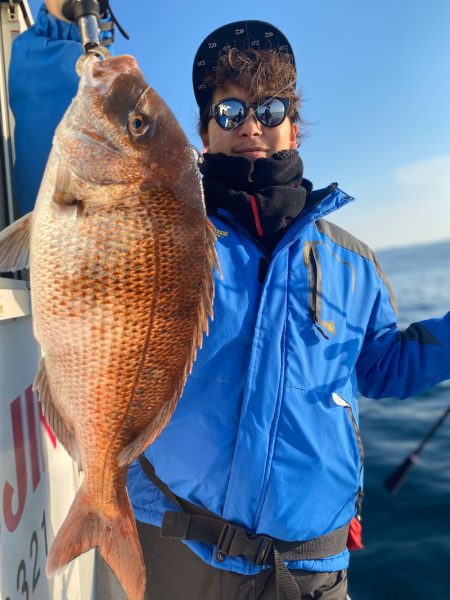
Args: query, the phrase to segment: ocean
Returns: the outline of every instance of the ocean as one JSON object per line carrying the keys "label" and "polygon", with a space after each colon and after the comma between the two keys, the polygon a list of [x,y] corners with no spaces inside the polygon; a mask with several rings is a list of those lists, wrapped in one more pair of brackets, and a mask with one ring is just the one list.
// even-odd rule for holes
{"label": "ocean", "polygon": [[[383,484],[386,477],[411,453],[434,423],[450,404],[450,382],[445,382],[419,396],[405,400],[390,399],[376,400],[360,398],[360,426],[365,449],[365,493],[363,505],[363,541],[365,549],[352,554],[349,572],[349,593],[352,600],[450,600],[450,415],[426,446],[398,492],[393,495],[386,491]],[[450,240],[445,242],[379,251],[377,256],[393,288],[399,310],[398,321],[401,329],[413,322],[443,315],[450,310]]]}

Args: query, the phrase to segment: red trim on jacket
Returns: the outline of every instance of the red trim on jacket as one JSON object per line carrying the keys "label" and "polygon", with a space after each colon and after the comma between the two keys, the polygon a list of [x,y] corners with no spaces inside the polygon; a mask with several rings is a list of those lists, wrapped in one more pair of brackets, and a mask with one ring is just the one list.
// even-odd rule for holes
{"label": "red trim on jacket", "polygon": [[255,197],[253,195],[249,195],[250,201],[251,206],[255,222],[256,230],[258,234],[260,237],[264,235],[264,232],[261,225],[258,209]]}

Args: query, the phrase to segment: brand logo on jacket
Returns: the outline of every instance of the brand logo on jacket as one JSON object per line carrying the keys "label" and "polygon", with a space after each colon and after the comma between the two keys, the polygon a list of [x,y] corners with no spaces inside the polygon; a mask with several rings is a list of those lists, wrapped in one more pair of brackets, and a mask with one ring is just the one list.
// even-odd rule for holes
{"label": "brand logo on jacket", "polygon": [[217,228],[214,225],[214,230],[215,234],[219,237],[227,237],[228,235],[228,231],[221,230]]}

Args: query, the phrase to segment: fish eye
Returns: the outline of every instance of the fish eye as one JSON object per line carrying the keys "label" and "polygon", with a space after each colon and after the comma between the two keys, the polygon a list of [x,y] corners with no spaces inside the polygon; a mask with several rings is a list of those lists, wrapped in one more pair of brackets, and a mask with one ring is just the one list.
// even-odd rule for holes
{"label": "fish eye", "polygon": [[150,126],[149,119],[147,116],[141,113],[133,113],[129,116],[127,124],[129,132],[133,136],[140,136],[147,132]]}

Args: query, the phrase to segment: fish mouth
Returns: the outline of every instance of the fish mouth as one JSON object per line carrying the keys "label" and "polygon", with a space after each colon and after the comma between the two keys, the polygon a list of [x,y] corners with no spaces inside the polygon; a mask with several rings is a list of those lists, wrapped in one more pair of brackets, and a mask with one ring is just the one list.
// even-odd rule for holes
{"label": "fish mouth", "polygon": [[110,57],[103,60],[93,57],[86,65],[82,75],[83,83],[90,87],[99,88],[103,92],[107,90],[118,76],[125,73],[129,73],[138,69],[138,65],[134,57],[127,55],[123,55],[115,57]]}
{"label": "fish mouth", "polygon": [[109,57],[104,60],[98,60],[92,63],[92,72],[93,76],[103,76],[104,74],[108,75],[111,71],[115,71],[121,73],[128,71],[133,70],[138,68],[135,58],[130,55],[119,55],[121,56]]}

